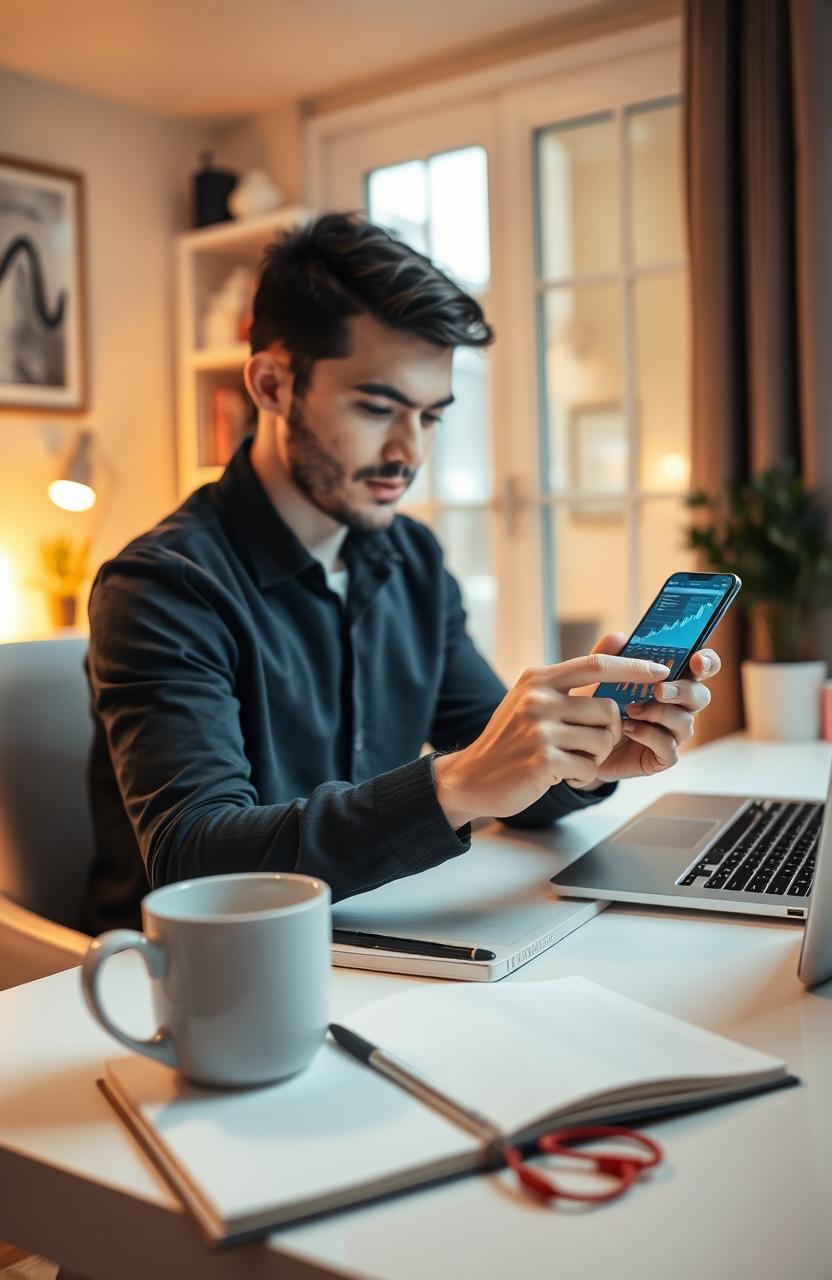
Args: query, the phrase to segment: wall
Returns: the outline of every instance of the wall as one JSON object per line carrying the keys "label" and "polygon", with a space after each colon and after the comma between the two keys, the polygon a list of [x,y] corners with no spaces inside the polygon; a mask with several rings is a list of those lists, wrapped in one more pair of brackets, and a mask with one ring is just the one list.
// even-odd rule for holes
{"label": "wall", "polygon": [[[38,574],[37,543],[43,536],[94,534],[93,556],[97,564],[175,505],[173,236],[188,226],[188,184],[200,149],[211,142],[207,127],[145,114],[0,68],[0,154],[81,170],[86,176],[88,324],[90,387],[88,412],[82,415],[0,412],[0,639],[43,634],[48,628],[45,595],[30,582]],[[57,460],[46,451],[46,438],[68,439],[80,424],[89,424],[118,475],[95,525],[90,516],[62,513],[47,500],[46,487]],[[13,582],[4,584],[10,562]]]}

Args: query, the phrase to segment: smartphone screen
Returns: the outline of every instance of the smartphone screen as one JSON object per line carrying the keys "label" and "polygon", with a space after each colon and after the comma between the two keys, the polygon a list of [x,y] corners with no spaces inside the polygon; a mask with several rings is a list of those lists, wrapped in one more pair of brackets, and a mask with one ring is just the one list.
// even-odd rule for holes
{"label": "smartphone screen", "polygon": [[[689,659],[710,635],[741,587],[741,580],[733,574],[683,573],[672,574],[665,583],[621,651],[622,655],[658,661],[670,667],[669,679],[682,677],[685,673]],[[623,713],[626,704],[635,701],[649,701],[652,697],[652,686],[617,683],[601,683],[594,696],[610,697],[617,702]]]}

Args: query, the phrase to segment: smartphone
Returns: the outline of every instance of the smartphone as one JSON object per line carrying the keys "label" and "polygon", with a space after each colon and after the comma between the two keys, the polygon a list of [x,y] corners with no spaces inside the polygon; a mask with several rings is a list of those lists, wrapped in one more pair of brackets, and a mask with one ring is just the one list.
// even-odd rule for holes
{"label": "smartphone", "polygon": [[[737,574],[695,573],[678,572],[669,577],[621,650],[622,655],[661,662],[670,668],[668,679],[680,679],[689,674],[688,664],[693,653],[703,646],[739,592],[742,584]],[[622,716],[626,717],[626,704],[635,701],[653,700],[652,686],[610,682],[599,684],[594,696],[611,698],[618,703]]]}

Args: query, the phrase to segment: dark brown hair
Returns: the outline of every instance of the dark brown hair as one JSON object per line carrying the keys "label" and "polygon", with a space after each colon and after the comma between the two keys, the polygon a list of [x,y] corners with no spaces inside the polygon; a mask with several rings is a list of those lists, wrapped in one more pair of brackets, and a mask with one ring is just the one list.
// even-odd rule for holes
{"label": "dark brown hair", "polygon": [[480,304],[426,258],[389,233],[355,213],[325,213],[302,227],[294,228],[266,248],[255,298],[249,338],[253,355],[279,340],[289,352],[292,371],[307,376],[316,359],[342,358],[350,354],[348,318],[367,312],[387,326],[402,329],[440,347],[484,347],[494,340],[494,331],[485,319]]}

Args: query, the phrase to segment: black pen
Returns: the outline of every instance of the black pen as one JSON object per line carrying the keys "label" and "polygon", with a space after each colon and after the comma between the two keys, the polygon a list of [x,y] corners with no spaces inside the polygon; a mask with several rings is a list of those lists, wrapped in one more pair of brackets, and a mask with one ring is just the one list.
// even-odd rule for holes
{"label": "black pen", "polygon": [[438,943],[425,940],[405,938],[344,929],[334,928],[332,932],[332,942],[364,948],[382,950],[447,959],[478,961],[495,960],[496,953],[482,948]]}
{"label": "black pen", "polygon": [[489,1120],[478,1112],[463,1106],[420,1077],[388,1053],[342,1025],[330,1023],[329,1031],[336,1043],[354,1058],[369,1065],[405,1090],[479,1138],[485,1145],[502,1153],[506,1139],[504,1134]]}

